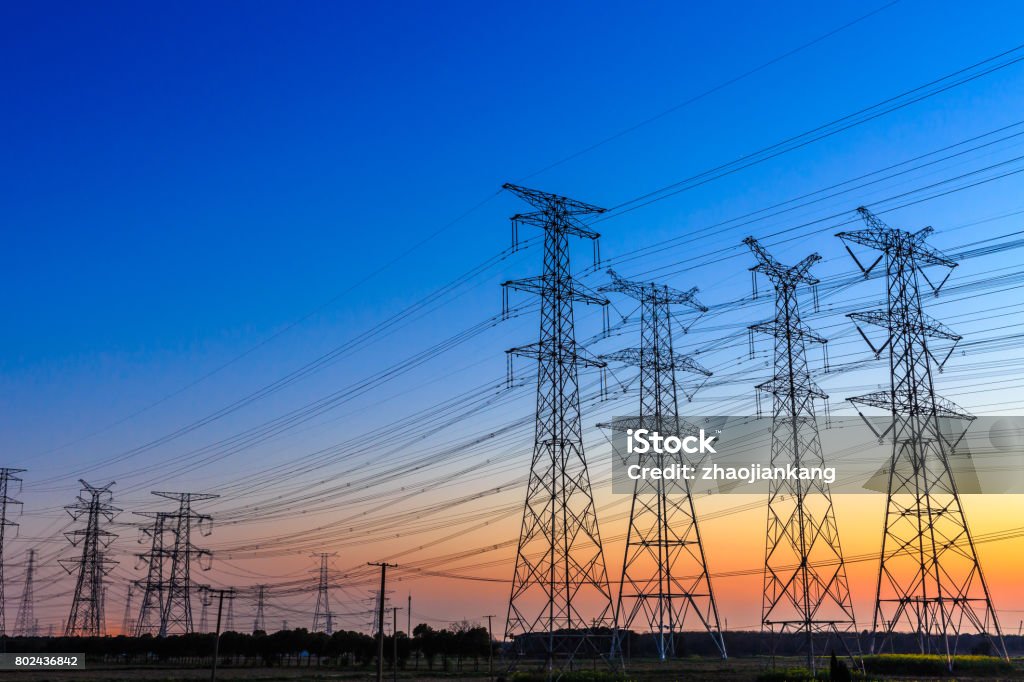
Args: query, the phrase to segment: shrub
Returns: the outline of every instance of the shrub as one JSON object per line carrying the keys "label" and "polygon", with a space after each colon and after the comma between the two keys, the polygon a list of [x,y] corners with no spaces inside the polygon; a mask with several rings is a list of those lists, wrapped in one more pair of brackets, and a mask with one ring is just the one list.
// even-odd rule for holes
{"label": "shrub", "polygon": [[[938,655],[908,654],[881,654],[864,657],[865,672],[883,674],[945,676],[950,675],[945,657]],[[1014,668],[1009,662],[997,657],[974,655],[955,656],[953,666],[953,674],[992,675],[1000,675],[1014,672]]]}

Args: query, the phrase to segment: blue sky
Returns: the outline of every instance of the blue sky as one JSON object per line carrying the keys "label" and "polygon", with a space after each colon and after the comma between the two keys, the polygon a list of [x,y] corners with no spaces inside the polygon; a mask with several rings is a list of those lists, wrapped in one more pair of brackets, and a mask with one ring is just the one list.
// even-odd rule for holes
{"label": "blue sky", "polygon": [[[511,196],[494,196],[503,181],[516,181],[610,206],[791,136],[1018,45],[1024,7],[1014,2],[963,3],[904,0],[731,86],[553,168],[542,169],[856,19],[884,3],[466,3],[196,3],[152,4],[8,3],[0,23],[0,63],[5,64],[0,205],[4,239],[0,259],[5,333],[0,336],[0,448],[9,464],[28,467],[26,492],[42,468],[48,477],[146,443],[263,386],[410,304],[509,245],[507,216],[523,208]],[[614,256],[1013,123],[1024,109],[1023,66],[1018,65],[752,169],[602,224],[604,255]],[[430,315],[297,385],[173,444],[95,474],[109,479],[129,476],[287,411],[369,374],[499,310],[498,281],[539,271],[535,250],[516,255]],[[395,413],[405,414],[504,372],[504,348],[533,340],[536,318],[524,315],[462,353],[417,370],[355,403],[353,415],[269,446],[254,458],[167,480],[169,486],[218,485],[245,469],[315,449]],[[934,226],[955,225],[1022,208],[1019,178],[899,213],[909,227]],[[749,289],[748,262],[734,257],[729,265],[674,277],[673,285],[701,285],[708,302],[740,296]],[[784,247],[780,259],[821,250],[826,272],[849,271],[837,241],[823,237]],[[72,499],[77,476],[36,491],[54,505]],[[720,234],[722,247],[735,248],[745,231]],[[686,252],[651,256],[650,265],[686,258]],[[716,240],[704,239],[695,250],[713,254]],[[945,244],[968,242],[962,231]],[[987,268],[1013,262],[1000,255]]]}

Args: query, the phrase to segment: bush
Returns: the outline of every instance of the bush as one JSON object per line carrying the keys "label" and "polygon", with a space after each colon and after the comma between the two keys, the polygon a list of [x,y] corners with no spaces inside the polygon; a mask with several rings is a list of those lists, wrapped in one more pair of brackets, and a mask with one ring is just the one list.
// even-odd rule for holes
{"label": "bush", "polygon": [[954,674],[997,675],[1012,673],[1014,669],[1010,663],[1000,658],[988,656],[970,655],[958,656],[954,657],[953,673],[949,672],[945,656],[935,655],[908,654],[884,654],[864,656],[865,672],[882,674],[944,676],[950,676]]}

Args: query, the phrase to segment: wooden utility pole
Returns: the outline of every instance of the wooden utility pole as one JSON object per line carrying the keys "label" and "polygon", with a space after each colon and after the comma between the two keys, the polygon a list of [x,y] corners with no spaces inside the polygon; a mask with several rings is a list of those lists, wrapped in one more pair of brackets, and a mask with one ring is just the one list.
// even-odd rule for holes
{"label": "wooden utility pole", "polygon": [[232,587],[227,589],[211,590],[209,592],[218,594],[218,604],[215,637],[212,666],[211,671],[211,682],[215,682],[216,678],[219,653],[219,640],[221,632],[222,615],[224,599],[226,595],[230,599],[234,599],[235,591]]}
{"label": "wooden utility pole", "polygon": [[383,682],[384,629],[384,604],[386,585],[386,568],[396,566],[385,562],[367,562],[371,566],[379,566],[381,570],[381,575],[380,590],[378,604],[378,651],[377,674],[376,678],[377,682]]}

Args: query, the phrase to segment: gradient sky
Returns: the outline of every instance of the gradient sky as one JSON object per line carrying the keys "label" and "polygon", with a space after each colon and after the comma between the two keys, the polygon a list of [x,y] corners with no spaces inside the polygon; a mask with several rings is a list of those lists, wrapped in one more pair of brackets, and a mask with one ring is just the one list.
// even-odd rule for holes
{"label": "gradient sky", "polygon": [[[17,596],[25,548],[38,547],[49,558],[44,574],[57,576],[56,556],[71,556],[58,532],[81,475],[94,484],[116,479],[117,505],[131,511],[162,508],[149,489],[229,491],[208,510],[245,523],[218,527],[210,545],[231,559],[216,562],[209,582],[242,585],[298,578],[314,567],[304,548],[261,557],[240,548],[243,538],[260,545],[363,510],[371,503],[339,496],[330,510],[262,521],[258,511],[238,509],[375,466],[387,443],[367,442],[348,460],[302,476],[269,477],[264,487],[232,498],[230,486],[239,479],[351,438],[504,375],[504,348],[534,340],[537,316],[526,313],[286,434],[195,469],[177,471],[191,453],[360,380],[500,311],[499,281],[540,271],[537,248],[510,256],[389,334],[265,399],[164,444],[113,464],[103,463],[229,405],[386,319],[509,246],[508,217],[523,205],[496,190],[508,180],[611,206],[820,125],[1019,45],[1024,8],[1016,2],[963,3],[904,0],[691,104],[669,110],[839,28],[885,3],[757,3],[687,6],[682,3],[344,3],[6,4],[0,17],[4,150],[0,173],[2,311],[6,333],[0,336],[0,448],[5,466],[26,467],[22,537],[8,552]],[[603,256],[616,256],[1013,124],[1024,110],[1024,65],[1016,65],[735,175],[600,224]],[[705,235],[686,248],[658,251],[621,266],[630,277],[652,272],[681,288],[699,284],[709,305],[748,294],[750,260],[736,246],[748,232],[758,236],[1019,155],[1020,139],[788,216]],[[946,249],[1021,229],[1021,175],[891,214],[901,227],[936,226],[935,245]],[[407,561],[453,553],[516,535],[516,511],[452,540],[437,528],[368,539],[358,522],[327,547],[340,574],[385,555],[420,547]],[[483,490],[526,474],[530,429],[436,468],[441,477],[478,465],[481,471],[396,506],[412,510]],[[408,582],[436,623],[505,611],[506,584],[432,578]],[[510,400],[403,451],[408,459],[529,414],[533,398],[527,385]],[[728,549],[735,532],[748,532],[758,547],[763,509],[717,519],[709,540],[721,570],[755,567],[761,557]],[[1020,540],[983,546],[997,598],[1008,623],[1024,603],[1010,565],[1022,548]],[[783,261],[821,251],[820,275],[849,274],[852,266],[829,231],[776,247]],[[846,523],[854,552],[872,552],[881,506],[849,497],[838,509],[873,522]],[[756,575],[722,587],[731,625],[756,625]],[[981,394],[974,386],[948,396],[977,412],[1019,409],[1019,390],[1013,384]],[[694,329],[695,345],[770,315],[768,300]],[[112,601],[121,599],[140,547],[124,513]],[[967,336],[1024,319],[971,320],[977,301],[935,309]],[[753,379],[713,391],[699,409],[751,409]],[[975,501],[979,533],[1010,528],[1004,504],[1017,497]],[[965,263],[950,283],[1020,262],[1011,250]],[[837,402],[887,378],[881,368],[827,386]],[[43,625],[66,618],[70,587],[60,583],[39,609]],[[745,342],[713,356],[713,364],[759,375],[764,365],[746,362]],[[466,574],[508,579],[511,550],[502,550]],[[360,611],[368,588],[358,581],[338,597],[338,610]],[[432,477],[416,471],[383,486],[386,501]],[[302,623],[312,598],[282,599],[278,616]],[[865,615],[873,567],[857,563],[858,610]],[[522,490],[513,486],[469,509],[521,504]],[[595,410],[585,420],[596,452],[605,445]],[[877,280],[852,289],[869,304],[883,293]],[[597,331],[594,311],[580,312],[581,339]],[[622,502],[603,489],[598,502],[622,510]],[[622,549],[609,548],[609,570],[616,575]],[[1013,347],[982,360],[1020,359]],[[827,307],[819,325],[843,326]],[[1012,290],[983,307],[1018,301]],[[624,334],[597,350],[636,342]]]}

